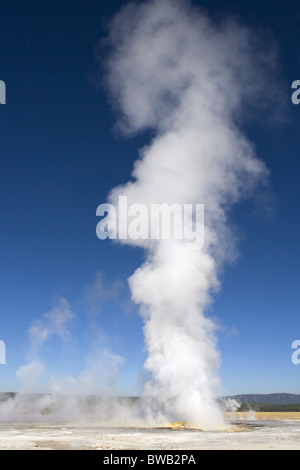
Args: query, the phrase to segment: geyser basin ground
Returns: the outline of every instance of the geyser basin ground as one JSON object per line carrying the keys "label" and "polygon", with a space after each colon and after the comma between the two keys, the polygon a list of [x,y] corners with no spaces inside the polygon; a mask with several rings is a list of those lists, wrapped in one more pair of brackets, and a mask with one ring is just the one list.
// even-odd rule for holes
{"label": "geyser basin ground", "polygon": [[170,427],[153,428],[131,427],[66,426],[61,425],[11,424],[0,425],[0,449],[4,450],[13,449],[45,450],[49,449],[84,450],[196,450],[223,449],[242,450],[246,449],[253,450],[257,449],[266,450],[300,450],[300,413],[280,413],[258,413],[255,420],[246,420],[247,416],[239,413],[236,420],[232,421],[226,430],[213,431],[209,432],[186,428],[180,429],[174,429]]}

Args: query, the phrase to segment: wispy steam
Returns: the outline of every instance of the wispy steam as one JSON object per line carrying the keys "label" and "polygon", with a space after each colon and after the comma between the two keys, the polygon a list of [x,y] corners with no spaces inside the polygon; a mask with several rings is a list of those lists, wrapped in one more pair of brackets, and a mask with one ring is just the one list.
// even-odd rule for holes
{"label": "wispy steam", "polygon": [[[70,344],[72,338],[70,324],[76,316],[68,301],[64,298],[59,298],[51,310],[34,321],[28,330],[29,342],[28,361],[17,369],[16,376],[20,383],[19,393],[6,396],[0,402],[0,422],[24,422],[81,423],[115,424],[118,416],[118,422],[128,422],[129,414],[133,419],[133,404],[129,401],[124,404],[122,400],[114,399],[112,395],[117,377],[123,362],[123,358],[111,350],[105,334],[94,329],[88,349],[81,352],[83,361],[78,365],[76,374],[62,370],[58,370],[56,375],[51,372],[47,358],[43,354],[45,344],[49,345],[59,337],[60,345]],[[99,294],[102,283],[98,275],[95,283],[86,288],[86,292]],[[57,348],[59,343],[55,342]]]}
{"label": "wispy steam", "polygon": [[38,359],[33,359],[33,360],[19,367],[16,372],[16,376],[19,380],[21,384],[21,391],[34,391],[36,386],[38,386],[39,382],[42,377],[45,370],[45,366],[44,362]]}
{"label": "wispy steam", "polygon": [[65,341],[70,338],[70,333],[68,329],[67,324],[74,318],[74,314],[68,302],[65,298],[60,298],[57,303],[52,309],[52,310],[42,315],[42,317],[34,322],[29,329],[29,335],[31,344],[34,348],[38,348],[48,341],[54,336],[58,336],[61,340]]}
{"label": "wispy steam", "polygon": [[85,288],[84,297],[84,302],[88,311],[92,314],[99,314],[102,310],[106,302],[111,302],[115,300],[120,301],[123,289],[123,282],[119,280],[116,280],[109,283],[105,281],[103,273],[100,271],[96,273],[96,274],[91,284],[90,284]]}
{"label": "wispy steam", "polygon": [[218,368],[220,363],[213,321],[207,317],[206,310],[220,284],[220,273],[225,262],[233,258],[235,251],[235,237],[228,220],[231,206],[252,194],[268,176],[267,168],[256,156],[252,145],[239,127],[242,118],[259,102],[261,108],[269,99],[266,77],[274,65],[273,49],[263,54],[251,31],[232,20],[215,23],[201,10],[191,6],[189,2],[173,0],[155,0],[126,6],[112,21],[108,40],[109,56],[106,62],[106,82],[114,108],[121,114],[115,128],[124,135],[132,135],[149,129],[153,134],[149,145],[141,149],[139,158],[135,163],[131,181],[111,191],[108,200],[117,207],[120,196],[126,195],[129,204],[141,203],[147,206],[154,203],[205,204],[205,244],[202,250],[188,251],[180,240],[121,240],[121,242],[140,246],[146,249],[147,259],[129,279],[133,300],[141,306],[140,311],[145,323],[144,332],[148,356],[145,366],[152,378],[145,386],[144,395],[148,407],[146,411],[153,419],[168,420],[183,420],[205,427],[211,427],[223,422],[216,398],[219,392]]}
{"label": "wispy steam", "polygon": [[16,373],[17,378],[21,381],[21,391],[25,392],[34,391],[38,389],[46,368],[45,364],[41,357],[44,344],[58,337],[62,343],[70,342],[71,336],[68,324],[74,319],[75,315],[71,308],[68,301],[64,298],[59,298],[51,310],[41,315],[41,317],[35,320],[29,328],[28,332],[29,342],[29,361],[25,364],[19,367]]}

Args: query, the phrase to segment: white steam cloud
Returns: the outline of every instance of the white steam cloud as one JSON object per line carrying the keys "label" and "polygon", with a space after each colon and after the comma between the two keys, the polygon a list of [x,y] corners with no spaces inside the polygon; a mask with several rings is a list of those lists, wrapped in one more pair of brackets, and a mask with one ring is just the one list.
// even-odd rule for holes
{"label": "white steam cloud", "polygon": [[252,194],[266,180],[268,172],[265,166],[256,156],[253,146],[237,125],[257,101],[261,106],[268,101],[266,79],[274,64],[274,55],[271,49],[263,54],[251,31],[234,21],[214,22],[201,10],[194,7],[188,2],[173,0],[155,0],[144,3],[128,4],[113,18],[108,39],[109,55],[106,65],[106,85],[109,90],[112,104],[121,116],[116,125],[117,131],[130,136],[146,130],[153,133],[149,145],[141,149],[139,158],[135,163],[131,181],[111,191],[108,201],[118,207],[119,196],[127,196],[128,205],[139,203],[148,207],[153,203],[205,204],[205,243],[202,250],[189,251],[182,240],[120,240],[120,242],[141,246],[146,249],[146,262],[128,279],[133,300],[139,304],[144,323],[145,344],[148,354],[145,366],[151,377],[144,390],[146,412],[151,419],[163,421],[183,420],[206,428],[221,425],[224,420],[216,400],[220,390],[218,371],[220,360],[216,342],[214,322],[207,317],[207,308],[212,300],[212,295],[219,287],[220,272],[224,264],[235,255],[235,238],[229,222],[229,213],[231,206]]}

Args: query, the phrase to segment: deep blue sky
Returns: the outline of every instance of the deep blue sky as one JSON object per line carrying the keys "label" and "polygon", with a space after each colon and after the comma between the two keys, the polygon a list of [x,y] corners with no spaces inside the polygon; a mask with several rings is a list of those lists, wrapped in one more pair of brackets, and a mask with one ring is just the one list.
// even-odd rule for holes
{"label": "deep blue sky", "polygon": [[[30,360],[28,330],[31,325],[52,309],[59,296],[67,299],[75,315],[70,327],[71,339],[66,346],[55,336],[40,352],[50,375],[63,376],[80,374],[86,355],[92,354],[91,344],[97,343],[97,334],[101,333],[101,345],[126,359],[117,382],[120,393],[139,394],[143,377],[142,367],[144,359],[142,325],[135,306],[131,304],[126,279],[140,264],[144,254],[138,250],[101,241],[96,236],[96,207],[105,201],[108,191],[115,186],[128,180],[138,150],[147,140],[147,134],[129,140],[115,137],[112,131],[114,116],[108,104],[105,92],[95,86],[95,76],[98,69],[95,53],[97,44],[105,34],[106,18],[115,13],[125,2],[112,0],[108,2],[79,0],[72,2],[29,0],[25,2],[11,0],[0,5],[0,79],[5,81],[7,88],[7,104],[0,107],[1,196],[0,281],[0,339],[6,342],[8,363],[0,366],[0,390],[18,390],[19,383],[15,376],[17,369]],[[300,78],[300,6],[293,1],[279,2],[259,1],[247,2],[218,0],[198,2],[216,17],[229,13],[239,16],[242,22],[256,28],[269,30],[278,42],[283,94],[286,106],[286,121],[274,127],[267,122],[252,123],[245,131],[256,146],[258,156],[265,161],[271,172],[271,185],[274,198],[274,214],[270,218],[262,211],[255,213],[252,204],[237,208],[233,215],[242,235],[239,261],[225,271],[222,280],[222,287],[210,314],[217,318],[221,326],[218,336],[222,360],[220,374],[225,391],[230,394],[237,393],[299,392],[300,367],[291,363],[292,341],[300,339],[299,302],[300,255],[299,188],[300,107],[291,103],[291,83]],[[94,306],[88,294],[98,273],[102,273],[102,290]]]}

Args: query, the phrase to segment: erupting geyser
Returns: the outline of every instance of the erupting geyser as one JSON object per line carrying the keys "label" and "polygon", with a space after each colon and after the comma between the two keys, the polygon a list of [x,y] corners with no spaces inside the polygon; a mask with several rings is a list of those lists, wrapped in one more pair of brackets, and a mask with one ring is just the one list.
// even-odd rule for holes
{"label": "erupting geyser", "polygon": [[213,293],[219,288],[219,275],[223,265],[234,255],[234,237],[227,217],[231,206],[252,193],[267,178],[266,166],[256,157],[253,147],[238,125],[243,109],[263,100],[262,87],[265,75],[273,67],[273,55],[260,53],[250,31],[231,20],[216,24],[201,10],[184,1],[170,0],[156,0],[150,2],[126,5],[112,20],[107,41],[109,53],[106,63],[106,85],[111,95],[112,103],[121,114],[117,125],[118,131],[129,136],[148,129],[152,132],[149,144],[142,148],[132,174],[133,179],[124,185],[113,189],[107,200],[117,208],[121,196],[127,196],[128,205],[143,204],[148,208],[152,204],[205,204],[204,246],[190,250],[186,249],[185,240],[124,239],[119,242],[140,246],[146,250],[146,260],[129,279],[133,300],[139,304],[144,323],[145,344],[148,354],[145,366],[151,377],[144,390],[145,414],[151,419],[162,422],[183,421],[206,428],[222,425],[223,415],[217,403],[217,396],[220,391],[218,378],[219,354],[216,343],[215,324],[207,315],[207,308],[211,302]]}

